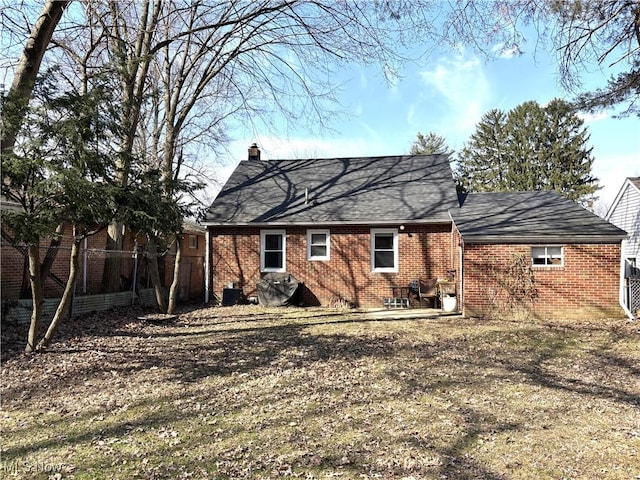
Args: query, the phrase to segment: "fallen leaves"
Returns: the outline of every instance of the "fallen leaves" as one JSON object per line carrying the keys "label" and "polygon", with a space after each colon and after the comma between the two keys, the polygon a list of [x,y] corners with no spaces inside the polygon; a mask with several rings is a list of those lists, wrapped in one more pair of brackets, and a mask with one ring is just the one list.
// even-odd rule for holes
{"label": "fallen leaves", "polygon": [[261,309],[257,307],[231,307],[184,311],[171,321],[155,323],[137,319],[145,312],[129,309],[90,316],[64,324],[56,342],[46,354],[26,356],[3,340],[2,399],[3,458],[8,461],[47,462],[68,465],[59,473],[62,478],[293,478],[324,479],[531,478],[549,476],[633,478],[640,463],[640,379],[638,333],[624,323],[533,324],[457,319],[369,320],[354,311],[343,317],[324,309]]}

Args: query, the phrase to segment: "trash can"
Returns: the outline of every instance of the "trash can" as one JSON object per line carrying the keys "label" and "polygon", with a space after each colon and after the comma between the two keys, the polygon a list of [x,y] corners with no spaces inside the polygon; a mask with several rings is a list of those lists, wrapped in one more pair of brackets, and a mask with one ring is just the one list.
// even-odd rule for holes
{"label": "trash can", "polygon": [[448,294],[444,294],[441,299],[442,303],[442,310],[445,312],[453,312],[457,310],[457,297],[454,295]]}

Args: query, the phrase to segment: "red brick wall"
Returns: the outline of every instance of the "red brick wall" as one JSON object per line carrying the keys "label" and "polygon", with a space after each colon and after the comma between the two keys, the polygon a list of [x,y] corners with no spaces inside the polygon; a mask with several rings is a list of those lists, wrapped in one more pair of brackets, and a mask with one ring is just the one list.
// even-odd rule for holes
{"label": "red brick wall", "polygon": [[[623,313],[618,301],[619,283],[619,266],[620,244],[564,244],[564,265],[560,267],[532,267],[538,296],[533,301],[532,312],[535,316],[543,318],[572,318],[621,316]],[[470,316],[482,316],[495,314],[504,303],[499,286],[506,265],[518,254],[530,256],[530,245],[464,245],[464,297],[463,302],[464,314]]]}
{"label": "red brick wall", "polygon": [[[352,226],[330,227],[330,261],[307,261],[306,227],[286,227],[286,270],[299,280],[304,282],[305,304],[327,305],[338,297],[363,307],[381,307],[384,297],[390,296],[391,286],[407,286],[410,280],[417,278],[433,278],[445,276],[447,269],[456,268],[457,257],[452,251],[453,236],[450,224],[433,225],[405,225],[405,229],[399,232],[399,268],[397,273],[371,273],[370,244],[370,226]],[[212,292],[219,299],[225,286],[230,283],[240,284],[246,296],[255,295],[256,284],[260,277],[260,228],[216,227],[212,229]],[[326,228],[319,225],[308,228]]]}
{"label": "red brick wall", "polygon": [[[181,285],[184,281],[188,290],[187,294],[188,300],[195,301],[202,301],[204,297],[204,261],[206,254],[206,242],[204,233],[185,233],[182,245],[182,255],[180,279]],[[175,258],[175,246],[166,257],[163,282],[168,289],[173,280],[173,273]],[[197,239],[195,248],[190,246],[188,238],[192,235],[196,236]]]}
{"label": "red brick wall", "polygon": [[[3,300],[19,298],[22,281],[23,272],[27,265],[27,259],[15,248],[8,243],[2,242],[0,253],[1,277],[1,296]],[[69,272],[69,258],[72,240],[70,229],[66,229],[63,235],[61,243],[50,271],[63,281],[67,280]],[[91,253],[86,257],[87,265],[87,293],[100,293],[104,266],[104,256]],[[61,287],[50,278],[47,278],[43,286],[45,298],[54,298],[62,295],[63,287]],[[106,244],[106,232],[102,231],[86,239],[88,249],[104,249]],[[82,271],[84,267],[85,256],[81,252],[79,261],[78,284],[78,293],[81,293],[82,281]],[[43,261],[48,250],[50,239],[43,239],[40,244],[40,260]]]}
{"label": "red brick wall", "polygon": [[[87,294],[103,293],[102,280],[106,255],[105,251],[107,232],[103,230],[87,238],[88,255],[84,256],[84,242],[81,246],[76,294],[83,294],[83,272],[86,259],[87,283]],[[0,247],[0,295],[2,300],[14,300],[19,298],[24,270],[27,260],[17,249],[3,241]],[[194,301],[203,299],[204,281],[204,260],[206,248],[204,234],[198,234],[197,248],[189,248],[188,234],[184,237],[183,260],[190,272],[189,285],[189,298]],[[62,240],[53,264],[51,272],[63,281],[67,280],[69,273],[69,258],[72,240],[70,226],[63,233]],[[128,231],[124,238],[123,245],[121,274],[124,278],[132,281],[134,267],[133,260],[134,236]],[[161,267],[164,261],[164,285],[168,287],[172,283],[175,249],[173,254],[160,259]],[[63,288],[48,277],[44,285],[44,298],[55,298],[62,296]],[[139,256],[138,279],[141,284],[146,284],[146,272],[144,259]],[[42,239],[40,246],[40,257],[41,263],[47,253],[50,239]],[[137,247],[144,247],[146,240],[143,236],[137,239]]]}
{"label": "red brick wall", "polygon": [[[106,244],[107,233],[105,229],[87,238],[87,255],[84,254],[84,241],[81,245],[77,283],[77,294],[83,294],[83,271],[86,263],[87,280],[86,285],[86,294],[103,293],[102,280],[106,255],[104,251]],[[19,298],[23,273],[27,260],[16,248],[3,241],[0,250],[1,300],[13,300]],[[71,228],[67,227],[63,233],[62,240],[51,269],[52,273],[65,282],[69,274],[69,257],[72,243]],[[122,258],[122,275],[127,278],[131,277],[133,270],[132,253],[134,244],[132,235],[127,233],[124,240],[124,246],[125,252],[121,254]],[[43,288],[45,298],[55,298],[62,296],[63,288],[49,277],[45,282]],[[50,245],[50,238],[45,238],[40,241],[40,260],[43,261]],[[143,244],[145,239],[139,239],[139,244]]]}

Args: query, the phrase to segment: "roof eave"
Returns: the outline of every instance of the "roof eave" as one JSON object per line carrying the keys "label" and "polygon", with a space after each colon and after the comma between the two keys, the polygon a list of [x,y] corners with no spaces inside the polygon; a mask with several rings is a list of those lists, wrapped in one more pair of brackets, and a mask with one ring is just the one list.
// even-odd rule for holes
{"label": "roof eave", "polygon": [[365,220],[341,221],[304,221],[284,222],[280,221],[268,222],[211,222],[204,221],[200,224],[205,227],[276,227],[299,226],[307,226],[311,225],[316,226],[323,225],[330,226],[353,225],[381,225],[422,224],[448,224],[452,221],[443,217],[439,219],[422,219],[418,220],[412,219],[382,220],[371,221]]}
{"label": "roof eave", "polygon": [[468,235],[461,234],[462,239],[465,244],[586,244],[619,243],[626,239],[629,236],[616,234],[606,235],[566,235],[562,236],[554,235]]}
{"label": "roof eave", "polygon": [[633,179],[629,177],[625,179],[622,185],[618,191],[614,200],[606,213],[604,217],[605,220],[610,221],[611,217],[616,209],[619,203],[623,197],[625,192],[630,188],[636,190],[636,192],[640,193],[640,188],[631,180]]}

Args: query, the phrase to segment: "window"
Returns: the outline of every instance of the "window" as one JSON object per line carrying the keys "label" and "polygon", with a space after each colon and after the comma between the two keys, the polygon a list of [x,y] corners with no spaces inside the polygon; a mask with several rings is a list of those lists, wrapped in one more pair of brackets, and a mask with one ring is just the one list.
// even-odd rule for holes
{"label": "window", "polygon": [[266,272],[284,272],[286,269],[286,259],[285,230],[265,230],[261,232],[261,247],[260,251],[261,271]]}
{"label": "window", "polygon": [[198,239],[197,235],[189,235],[188,238],[188,245],[190,249],[197,249],[198,247]]}
{"label": "window", "polygon": [[627,259],[626,257],[625,273],[625,277],[635,277],[640,276],[640,267],[638,267],[637,259],[632,257],[628,257]]}
{"label": "window", "polygon": [[531,248],[532,266],[563,266],[563,246],[536,246]]}
{"label": "window", "polygon": [[377,272],[397,272],[398,264],[398,233],[397,229],[371,229],[371,257],[372,271]]}
{"label": "window", "polygon": [[329,260],[330,256],[330,239],[329,230],[307,230],[307,256],[308,260]]}

